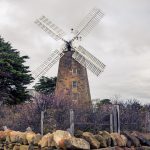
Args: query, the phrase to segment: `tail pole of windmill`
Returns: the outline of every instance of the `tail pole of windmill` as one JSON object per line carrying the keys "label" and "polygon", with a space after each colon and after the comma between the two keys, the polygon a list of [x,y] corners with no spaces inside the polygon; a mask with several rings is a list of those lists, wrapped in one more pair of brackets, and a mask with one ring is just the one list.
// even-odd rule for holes
{"label": "tail pole of windmill", "polygon": [[33,73],[34,78],[39,78],[47,73],[52,66],[59,60],[59,64],[57,80],[55,95],[62,98],[62,97],[67,100],[71,100],[76,103],[81,102],[85,103],[89,103],[91,102],[91,98],[88,80],[87,73],[87,69],[88,69],[97,76],[98,76],[104,71],[105,67],[105,65],[98,59],[89,52],[82,46],[81,45],[75,46],[74,45],[75,41],[79,41],[89,34],[92,29],[97,25],[104,15],[99,9],[95,8],[89,12],[89,13],[75,28],[71,29],[71,31],[74,35],[74,37],[69,41],[68,41],[63,37],[66,35],[64,31],[46,18],[45,16],[40,17],[40,18],[35,20],[35,23],[55,40],[62,40],[65,44],[65,45],[62,49],[53,51],[49,56]]}

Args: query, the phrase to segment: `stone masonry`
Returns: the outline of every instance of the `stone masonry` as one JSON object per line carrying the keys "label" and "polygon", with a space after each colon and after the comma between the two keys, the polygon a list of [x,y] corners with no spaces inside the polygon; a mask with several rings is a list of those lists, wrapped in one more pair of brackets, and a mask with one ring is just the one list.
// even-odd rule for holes
{"label": "stone masonry", "polygon": [[90,104],[91,102],[91,97],[90,92],[88,79],[87,72],[86,68],[82,66],[82,65],[72,58],[73,51],[66,51],[63,57],[60,59],[58,73],[56,87],[55,94],[56,98],[61,100],[62,99],[66,101],[70,101],[76,104]]}

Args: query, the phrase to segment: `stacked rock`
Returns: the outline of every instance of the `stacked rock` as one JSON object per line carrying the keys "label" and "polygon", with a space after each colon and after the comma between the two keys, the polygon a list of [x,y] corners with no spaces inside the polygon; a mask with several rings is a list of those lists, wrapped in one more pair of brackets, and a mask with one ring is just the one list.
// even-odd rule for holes
{"label": "stacked rock", "polygon": [[15,131],[8,129],[4,130],[6,131],[0,131],[0,150],[35,150],[33,149],[42,150],[50,150],[54,149],[71,150],[84,150],[97,149],[101,149],[112,150],[110,149],[122,150],[126,149],[130,150],[136,150],[138,149],[143,150],[147,149],[148,150],[150,149],[150,134],[145,134],[137,132],[131,132],[133,133],[126,132],[120,133],[122,134],[114,133],[109,133],[106,131],[100,131],[96,134],[90,133],[91,132],[86,132],[78,131],[75,136],[72,136],[69,132],[60,130],[56,130],[55,132],[46,134],[43,137],[39,134],[34,133],[31,129],[25,132]]}

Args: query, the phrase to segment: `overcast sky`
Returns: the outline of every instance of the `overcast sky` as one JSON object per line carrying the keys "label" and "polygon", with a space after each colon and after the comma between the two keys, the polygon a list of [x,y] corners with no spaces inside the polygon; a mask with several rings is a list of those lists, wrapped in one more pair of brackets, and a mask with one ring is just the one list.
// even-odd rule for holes
{"label": "overcast sky", "polygon": [[[129,99],[130,98],[135,98],[139,100],[143,103],[150,103],[150,0],[0,0],[0,34],[5,40],[10,42],[14,48],[18,49],[21,53],[21,55],[28,55],[30,58],[27,63],[32,71],[41,64],[47,57],[50,52],[60,47],[61,42],[57,42],[34,24],[34,20],[42,15],[46,16],[53,22],[64,30],[68,34],[70,34],[70,29],[78,24],[87,13],[94,7],[100,8],[105,14],[104,18],[80,44],[86,48],[91,53],[101,60],[106,66],[105,70],[98,78],[90,72],[88,72],[92,99],[93,98],[110,98],[115,95],[119,95],[123,98]],[[47,76],[57,76],[58,63],[48,72]]]}

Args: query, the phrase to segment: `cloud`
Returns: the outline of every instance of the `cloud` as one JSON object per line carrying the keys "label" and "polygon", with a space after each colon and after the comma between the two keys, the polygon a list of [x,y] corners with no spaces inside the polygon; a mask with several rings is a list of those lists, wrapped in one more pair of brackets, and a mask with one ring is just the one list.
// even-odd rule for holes
{"label": "cloud", "polygon": [[[40,29],[33,23],[35,19],[44,14],[51,20],[60,27],[68,34],[71,28],[77,25],[87,13],[91,9],[96,6],[104,11],[105,15],[101,22],[81,43],[83,46],[107,65],[106,69],[102,75],[98,78],[89,72],[89,79],[92,98],[109,98],[116,94],[119,94],[127,98],[131,97],[136,98],[144,102],[148,102],[150,95],[149,91],[150,87],[150,80],[149,76],[150,72],[150,41],[149,43],[150,35],[150,31],[149,27],[150,21],[150,1],[148,0],[87,0],[48,0],[42,1],[44,0],[0,0],[0,33],[6,40],[11,42],[14,48],[20,50],[22,55],[29,55],[30,59],[27,63],[32,70],[38,66],[39,66],[42,61],[47,58],[48,54],[53,50],[58,49],[61,43],[56,42]],[[57,75],[58,63],[49,71],[48,75],[50,76]]]}

